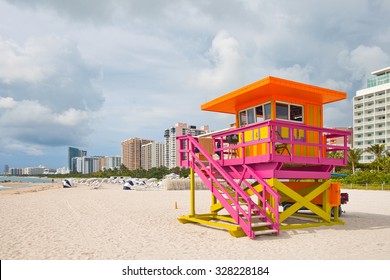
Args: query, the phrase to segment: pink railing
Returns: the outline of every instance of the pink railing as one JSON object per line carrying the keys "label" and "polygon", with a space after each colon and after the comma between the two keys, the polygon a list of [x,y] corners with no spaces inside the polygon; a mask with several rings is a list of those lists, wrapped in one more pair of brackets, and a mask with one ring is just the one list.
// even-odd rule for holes
{"label": "pink railing", "polygon": [[[267,221],[271,223],[273,229],[279,231],[279,215],[278,211],[280,195],[275,192],[263,179],[257,178],[259,183],[263,185],[263,190],[261,194],[254,189],[249,182],[243,178],[237,183],[225,170],[209,153],[205,151],[195,138],[189,135],[186,135],[177,137],[179,145],[179,153],[181,166],[193,168],[194,170],[207,186],[218,200],[229,213],[232,217],[249,237],[254,238],[254,233],[252,229],[252,210],[265,216]],[[260,200],[264,208],[260,208],[241,187],[241,183],[245,183]],[[223,178],[227,183],[235,192],[235,196],[232,196],[228,189],[222,185],[218,178]],[[269,204],[266,198],[268,193],[274,200],[274,205]],[[246,210],[241,207],[240,201],[245,201],[247,205],[248,209]],[[266,208],[271,211],[272,217],[270,218],[265,210]],[[204,156],[205,160],[200,160],[200,155]],[[250,168],[245,171],[254,173]]]}
{"label": "pink railing", "polygon": [[[347,131],[323,128],[283,121],[264,121],[266,122],[257,123],[240,128],[213,134],[214,151],[220,155],[221,164],[225,166],[225,163],[238,164],[264,162],[281,162],[319,164],[324,164],[336,166],[345,166],[347,163],[347,155],[348,149],[347,142],[347,138],[351,133]],[[263,152],[254,152],[254,147],[258,147],[263,144]],[[328,139],[337,140],[342,143],[337,145],[329,143]],[[276,148],[284,146],[286,146],[286,151],[279,153]],[[235,157],[228,157],[234,152]],[[336,156],[334,152],[339,152]],[[233,138],[238,141],[232,141]]]}

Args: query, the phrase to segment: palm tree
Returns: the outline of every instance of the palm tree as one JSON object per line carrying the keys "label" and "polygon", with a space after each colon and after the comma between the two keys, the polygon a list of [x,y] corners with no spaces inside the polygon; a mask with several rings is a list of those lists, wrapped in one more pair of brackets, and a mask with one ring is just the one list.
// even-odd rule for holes
{"label": "palm tree", "polygon": [[354,175],[355,173],[355,168],[359,161],[363,153],[363,150],[361,149],[351,149],[348,151],[347,158],[348,156],[348,161],[351,165],[352,167],[352,171]]}
{"label": "palm tree", "polygon": [[383,171],[387,171],[388,173],[389,168],[390,158],[388,157],[380,157],[382,158],[377,158],[373,163],[372,161],[372,165],[375,169],[375,166],[379,172],[381,170]]}
{"label": "palm tree", "polygon": [[330,158],[342,159],[344,156],[343,152],[341,151],[331,151],[333,152],[328,152],[328,153],[327,157]]}
{"label": "palm tree", "polygon": [[[332,152],[328,152],[327,155],[328,158],[339,159],[343,159],[344,157],[344,152],[342,151],[330,151]],[[334,165],[332,173],[333,172],[334,174],[336,171],[336,166],[335,167]]]}
{"label": "palm tree", "polygon": [[375,156],[374,165],[375,167],[376,165],[379,172],[380,166],[380,165],[376,163],[383,155],[385,150],[386,149],[385,144],[376,144],[369,146],[365,151]]}
{"label": "palm tree", "polygon": [[386,147],[385,148],[385,144],[376,144],[369,146],[365,151],[375,156],[375,159],[380,158],[382,157]]}

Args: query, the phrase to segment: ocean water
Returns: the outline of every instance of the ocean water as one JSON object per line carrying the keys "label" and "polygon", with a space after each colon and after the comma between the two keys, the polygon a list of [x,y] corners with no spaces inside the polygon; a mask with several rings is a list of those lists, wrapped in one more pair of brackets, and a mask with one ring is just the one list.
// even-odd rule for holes
{"label": "ocean water", "polygon": [[52,179],[46,178],[32,177],[28,177],[10,176],[0,176],[0,182],[5,181],[17,182],[34,183],[51,183],[52,181]]}
{"label": "ocean water", "polygon": [[[27,183],[51,183],[52,179],[45,178],[31,177],[8,176],[7,176],[0,176],[0,191],[3,190],[19,188],[26,187],[30,185]],[[2,181],[8,181],[20,183],[21,184],[14,184],[11,186],[4,186],[5,182]]]}

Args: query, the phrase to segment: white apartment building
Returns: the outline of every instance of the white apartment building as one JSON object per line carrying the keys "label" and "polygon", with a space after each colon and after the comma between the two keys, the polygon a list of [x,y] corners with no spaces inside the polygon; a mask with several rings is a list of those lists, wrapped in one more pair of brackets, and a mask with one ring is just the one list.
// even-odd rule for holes
{"label": "white apartment building", "polygon": [[36,167],[29,167],[23,168],[23,175],[40,175],[44,173],[45,167],[43,166],[40,166]]}
{"label": "white apartment building", "polygon": [[75,157],[71,160],[73,160],[73,165],[76,169],[77,172],[84,174],[88,174],[96,172],[101,170],[101,157],[90,157],[84,156],[82,157]]}
{"label": "white apartment building", "polygon": [[170,169],[179,166],[179,156],[177,150],[177,142],[176,137],[178,136],[185,135],[189,134],[193,136],[196,136],[210,132],[208,125],[202,126],[198,129],[193,125],[188,126],[186,123],[176,123],[175,125],[169,128],[164,131],[165,145],[165,151],[164,155],[165,166]]}
{"label": "white apartment building", "polygon": [[56,174],[69,174],[70,170],[66,167],[60,167],[62,168],[57,168],[56,170]]}
{"label": "white apartment building", "polygon": [[164,159],[165,145],[162,143],[150,142],[152,143],[145,144],[141,146],[141,167],[146,170],[156,167],[164,166]]}
{"label": "white apartment building", "polygon": [[[368,147],[375,144],[386,144],[386,149],[390,151],[390,67],[372,72],[375,77],[369,78],[367,82],[367,89],[358,90],[353,100],[353,148],[356,149],[358,148],[364,150]],[[373,155],[364,151],[360,163],[370,163],[375,159]]]}
{"label": "white apartment building", "polygon": [[108,169],[114,170],[115,168],[119,169],[122,163],[122,158],[119,156],[103,156],[105,157],[101,157],[101,166],[102,170],[110,170]]}

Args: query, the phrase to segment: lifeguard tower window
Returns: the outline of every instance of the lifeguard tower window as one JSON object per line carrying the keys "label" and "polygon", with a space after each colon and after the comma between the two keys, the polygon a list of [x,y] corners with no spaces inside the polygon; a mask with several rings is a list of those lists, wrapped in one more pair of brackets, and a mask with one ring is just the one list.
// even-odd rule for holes
{"label": "lifeguard tower window", "polygon": [[240,127],[245,126],[249,123],[247,123],[246,110],[243,111],[239,112],[239,117]]}
{"label": "lifeguard tower window", "polygon": [[288,104],[278,103],[276,103],[276,117],[277,119],[288,120]]}
{"label": "lifeguard tower window", "polygon": [[265,103],[267,104],[262,104],[255,107],[249,108],[245,110],[240,111],[239,114],[239,126],[242,127],[253,123],[265,121],[264,120],[270,119],[271,113],[271,104],[269,103]]}
{"label": "lifeguard tower window", "polygon": [[255,122],[254,108],[251,108],[247,110],[248,122],[248,124],[256,123]]}
{"label": "lifeguard tower window", "polygon": [[303,120],[303,107],[298,105],[289,104],[283,103],[276,103],[276,119],[288,120],[298,122],[302,122]]}
{"label": "lifeguard tower window", "polygon": [[293,121],[302,122],[303,120],[303,107],[301,106],[294,105],[290,105],[290,120]]}
{"label": "lifeguard tower window", "polygon": [[271,103],[268,103],[263,105],[264,110],[265,120],[271,119]]}
{"label": "lifeguard tower window", "polygon": [[259,106],[255,108],[256,118],[256,122],[260,122],[264,121],[263,106]]}

